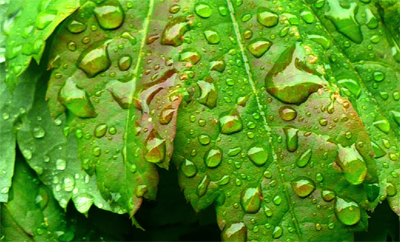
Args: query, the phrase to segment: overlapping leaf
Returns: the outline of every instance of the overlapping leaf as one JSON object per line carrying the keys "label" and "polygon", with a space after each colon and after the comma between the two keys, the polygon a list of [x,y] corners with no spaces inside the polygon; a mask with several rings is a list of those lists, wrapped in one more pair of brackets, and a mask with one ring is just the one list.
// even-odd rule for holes
{"label": "overlapping leaf", "polygon": [[38,64],[45,48],[45,42],[59,24],[79,7],[79,0],[53,0],[49,1],[43,0],[34,0],[30,1],[18,0],[13,0],[8,9],[2,24],[3,35],[7,36],[6,45],[6,51],[5,55],[7,67],[6,81],[10,89],[13,90],[19,81],[18,77],[28,68],[32,58],[34,58]]}

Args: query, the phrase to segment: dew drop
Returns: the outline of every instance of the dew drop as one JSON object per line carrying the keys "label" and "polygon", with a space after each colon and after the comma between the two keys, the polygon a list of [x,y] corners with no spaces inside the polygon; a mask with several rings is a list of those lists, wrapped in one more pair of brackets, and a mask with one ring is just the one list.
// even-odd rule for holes
{"label": "dew drop", "polygon": [[56,162],[56,169],[59,170],[65,170],[66,166],[66,160],[64,159],[57,159]]}
{"label": "dew drop", "polygon": [[219,43],[221,39],[220,40],[220,36],[217,31],[216,31],[212,29],[209,29],[204,31],[204,35],[206,39],[209,44],[217,44]]}
{"label": "dew drop", "polygon": [[361,215],[361,211],[359,205],[355,202],[351,200],[350,199],[346,200],[340,197],[337,197],[335,207],[335,212],[340,222],[346,225],[350,226],[355,224],[359,222],[360,220]]}
{"label": "dew drop", "polygon": [[172,119],[173,116],[175,112],[175,108],[174,110],[171,106],[167,106],[163,108],[163,109],[160,113],[159,119],[160,123],[160,124],[164,125],[169,124]]}
{"label": "dew drop", "polygon": [[228,225],[225,226],[223,231],[222,234],[222,241],[246,241],[247,239],[247,229],[244,223],[240,222],[241,223],[235,223]]}
{"label": "dew drop", "polygon": [[95,135],[98,139],[99,138],[103,137],[106,133],[107,129],[107,125],[105,124],[100,124],[96,126],[95,131]]}
{"label": "dew drop", "polygon": [[33,129],[33,136],[38,139],[43,138],[45,135],[46,134],[45,131],[43,127],[38,125],[39,126],[35,126]]}
{"label": "dew drop", "polygon": [[119,2],[120,1],[116,1],[110,2],[111,1],[107,1],[95,7],[94,12],[95,16],[101,28],[108,30],[115,29],[121,26],[124,20],[125,15]]}
{"label": "dew drop", "polygon": [[93,199],[92,195],[84,193],[78,195],[74,198],[73,198],[76,209],[81,213],[86,214],[89,210],[93,203]]}
{"label": "dew drop", "polygon": [[284,128],[284,132],[286,137],[286,145],[287,149],[289,152],[293,152],[297,150],[298,146],[298,129],[293,128],[289,127],[288,128]]}
{"label": "dew drop", "polygon": [[36,20],[36,28],[40,30],[42,30],[44,29],[50,24],[54,21],[57,15],[57,11],[53,10],[46,10],[42,12],[41,12],[38,16]]}
{"label": "dew drop", "polygon": [[163,161],[165,157],[166,147],[165,139],[161,139],[154,131],[150,133],[150,134],[146,141],[146,149],[147,151],[145,155],[145,159],[149,162],[154,163],[159,163]]}
{"label": "dew drop", "polygon": [[355,148],[355,146],[349,147],[343,147],[339,144],[339,149],[338,154],[339,152],[339,158],[337,161],[339,166],[340,166],[344,173],[344,175],[347,181],[352,184],[355,185],[361,184],[364,180],[367,173],[367,168],[365,163],[362,157]]}
{"label": "dew drop", "polygon": [[129,56],[124,56],[120,58],[118,62],[118,66],[121,71],[125,71],[129,69],[131,66],[132,62],[132,58]]}
{"label": "dew drop", "polygon": [[252,41],[251,42],[247,47],[248,50],[254,57],[259,58],[263,56],[270,48],[272,44],[271,42],[265,39],[256,39]]}
{"label": "dew drop", "polygon": [[308,149],[302,153],[299,157],[296,162],[297,166],[301,168],[306,166],[309,162],[311,160],[312,154],[312,150],[310,149]]}
{"label": "dew drop", "polygon": [[206,166],[210,168],[214,168],[221,164],[222,158],[222,151],[220,148],[216,147],[217,148],[212,148],[206,153],[205,158],[204,156]]}
{"label": "dew drop", "polygon": [[297,111],[294,109],[290,107],[286,106],[279,108],[279,114],[282,119],[286,121],[290,121],[296,118],[297,114]]}
{"label": "dew drop", "polygon": [[214,108],[217,104],[218,94],[216,86],[214,84],[214,80],[209,76],[202,80],[198,81],[197,84],[200,90],[200,97],[197,99],[199,103],[205,105],[210,108]]}
{"label": "dew drop", "polygon": [[108,55],[106,48],[107,50],[107,44],[104,43],[97,46],[93,46],[93,47],[84,51],[79,58],[78,63],[79,68],[83,70],[87,75],[89,77],[93,77],[102,72],[108,69],[111,65]]}
{"label": "dew drop", "polygon": [[161,44],[166,45],[179,46],[183,43],[183,39],[184,35],[190,28],[190,24],[187,18],[180,16],[182,17],[177,17],[169,21],[166,26],[162,34],[161,40]]}
{"label": "dew drop", "polygon": [[253,146],[255,147],[251,147],[248,151],[247,154],[249,158],[256,166],[260,166],[264,165],[267,161],[269,156],[267,151],[262,147],[257,146]]}
{"label": "dew drop", "polygon": [[199,184],[197,188],[197,193],[199,197],[200,197],[204,196],[207,191],[208,186],[210,182],[210,181],[207,175],[205,175]]}
{"label": "dew drop", "polygon": [[73,20],[68,24],[67,29],[72,33],[77,34],[83,32],[86,28],[87,27],[86,24],[83,23],[75,20]]}
{"label": "dew drop", "polygon": [[235,109],[226,114],[222,114],[219,120],[220,124],[221,132],[223,134],[232,134],[240,131],[243,129],[243,125],[241,120],[239,112]]}
{"label": "dew drop", "polygon": [[195,13],[199,16],[203,18],[208,18],[210,17],[212,13],[212,9],[211,8],[208,4],[204,3],[197,3],[195,6]]}
{"label": "dew drop", "polygon": [[283,230],[281,226],[276,226],[273,231],[272,236],[274,239],[277,239],[281,237],[283,233]]}
{"label": "dew drop", "polygon": [[324,201],[329,202],[333,200],[336,196],[336,195],[334,191],[327,190],[323,190],[321,193],[322,197]]}
{"label": "dew drop", "polygon": [[315,183],[310,179],[306,177],[298,177],[292,181],[291,184],[292,188],[297,195],[302,198],[304,198],[310,195],[315,189]]}
{"label": "dew drop", "polygon": [[259,210],[261,206],[261,192],[259,188],[248,188],[242,192],[241,199],[241,204],[244,211],[248,213],[257,213]]}
{"label": "dew drop", "polygon": [[257,21],[264,26],[269,27],[273,27],[277,25],[279,20],[279,16],[276,14],[263,8],[259,10],[257,16]]}

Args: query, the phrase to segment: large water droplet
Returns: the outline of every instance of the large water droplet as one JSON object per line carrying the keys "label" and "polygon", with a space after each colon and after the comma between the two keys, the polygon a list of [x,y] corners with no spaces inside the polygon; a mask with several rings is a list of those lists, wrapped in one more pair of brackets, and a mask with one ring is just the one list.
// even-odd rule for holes
{"label": "large water droplet", "polygon": [[373,125],[383,132],[387,134],[389,133],[390,129],[390,124],[388,120],[384,117],[381,115],[380,115],[376,117],[373,123]]}
{"label": "large water droplet", "polygon": [[264,26],[269,27],[273,27],[277,25],[279,20],[279,16],[276,14],[264,8],[260,8],[257,15],[257,21]]}
{"label": "large water droplet", "polygon": [[349,199],[344,199],[340,197],[337,197],[335,207],[335,212],[340,222],[341,222],[346,225],[350,226],[355,224],[359,222],[360,220],[361,215],[361,211],[359,205],[355,202]]}
{"label": "large water droplet", "polygon": [[84,193],[85,194],[80,194],[73,198],[76,209],[81,213],[86,214],[89,210],[93,203],[93,199],[92,195]]}
{"label": "large water droplet", "polygon": [[244,128],[243,127],[239,112],[235,109],[228,113],[221,115],[220,119],[219,119],[221,131],[221,133],[226,134],[230,134],[238,132],[242,130]]}
{"label": "large water droplet", "polygon": [[298,105],[306,101],[309,96],[327,83],[326,82],[321,75],[306,65],[306,54],[304,48],[298,43],[285,50],[276,62],[272,69],[268,73],[265,79],[265,83],[268,93],[269,93],[276,98],[285,103],[294,104]]}
{"label": "large water droplet", "polygon": [[276,226],[274,229],[273,234],[272,232],[272,237],[275,239],[277,239],[281,237],[283,233],[283,230],[281,226]]}
{"label": "large water droplet", "polygon": [[210,17],[212,13],[212,9],[211,8],[208,4],[204,3],[197,3],[195,6],[195,13],[199,16],[203,18],[208,18]]}
{"label": "large water droplet", "polygon": [[132,102],[131,91],[133,87],[132,86],[132,81],[126,82],[127,83],[116,81],[112,81],[107,85],[107,89],[111,94],[114,100],[118,103],[121,108],[125,109],[129,108],[129,106]]}
{"label": "large water droplet", "polygon": [[43,138],[45,135],[45,131],[43,127],[39,125],[37,126],[35,126],[33,130],[33,135],[34,137],[40,139],[38,138]]}
{"label": "large water droplet", "polygon": [[359,154],[354,145],[351,147],[343,147],[339,144],[339,159],[337,160],[338,164],[341,168],[347,181],[352,184],[355,185],[361,184],[364,180],[367,173],[367,168],[365,163],[361,155]]}
{"label": "large water droplet", "polygon": [[156,133],[155,131],[152,131],[146,141],[146,147],[147,151],[145,157],[145,158],[148,162],[157,163],[163,162],[165,157],[166,147],[165,139],[160,138]]}
{"label": "large water droplet", "polygon": [[294,109],[290,107],[286,106],[279,108],[279,114],[282,119],[286,121],[290,121],[296,118],[297,114],[297,111]]}
{"label": "large water droplet", "polygon": [[288,151],[293,152],[297,150],[298,146],[298,129],[293,128],[289,127],[283,129],[286,137],[286,146]]}
{"label": "large water droplet", "polygon": [[297,195],[302,198],[309,196],[315,189],[315,183],[310,179],[306,177],[298,177],[292,181],[291,184],[292,188]]}
{"label": "large water droplet", "polygon": [[297,166],[301,168],[306,166],[310,160],[312,156],[312,150],[310,149],[308,149],[302,153],[299,157],[296,162]]}
{"label": "large water droplet", "polygon": [[93,77],[102,72],[106,70],[110,67],[111,63],[108,56],[107,49],[107,43],[103,43],[99,45],[92,46],[92,48],[88,49],[83,52],[82,53],[79,58],[78,63],[79,68],[83,70],[87,75],[89,77]]}
{"label": "large water droplet", "polygon": [[248,150],[247,154],[249,158],[255,165],[260,166],[264,165],[267,161],[269,156],[267,151],[262,147],[256,146],[254,146]]}
{"label": "large water droplet", "polygon": [[241,195],[241,204],[244,211],[248,213],[257,213],[259,210],[261,206],[261,202],[262,198],[261,196],[261,192],[259,188],[248,188],[244,190]]}
{"label": "large water droplet", "polygon": [[46,10],[42,12],[38,15],[38,16],[36,20],[36,25],[37,29],[42,30],[46,28],[51,22],[53,22],[57,15],[57,11],[55,10]]}
{"label": "large water droplet", "polygon": [[214,108],[217,104],[218,94],[216,86],[214,85],[214,81],[211,76],[207,76],[204,80],[198,81],[197,84],[200,90],[200,96],[197,100],[199,101],[199,103],[203,104],[210,108]]}
{"label": "large water droplet", "polygon": [[329,10],[325,12],[326,17],[333,23],[338,31],[347,37],[354,42],[360,44],[363,40],[362,32],[359,25],[355,18],[355,13],[357,10],[357,3],[355,2],[349,3],[347,8],[341,6],[339,1],[335,0],[326,0],[329,6]]}
{"label": "large water droplet", "polygon": [[106,133],[107,129],[107,125],[105,124],[100,124],[96,126],[95,131],[95,135],[98,139],[99,138],[103,137]]}
{"label": "large water droplet", "polygon": [[175,112],[175,108],[174,110],[169,104],[168,106],[164,107],[160,114],[159,118],[160,124],[166,125],[166,124],[170,123]]}
{"label": "large water droplet", "polygon": [[89,118],[96,117],[97,115],[91,102],[89,99],[88,94],[82,89],[77,86],[72,78],[68,78],[60,91],[59,98],[60,102],[67,107],[68,110],[77,116],[81,118]]}
{"label": "large water droplet", "polygon": [[126,55],[126,56],[121,57],[119,60],[118,64],[119,68],[121,71],[125,71],[129,69],[132,63],[132,58],[130,56]]}
{"label": "large water droplet", "polygon": [[81,22],[76,20],[73,20],[68,24],[67,29],[72,33],[77,34],[83,32],[86,28],[86,24],[85,24]]}
{"label": "large water droplet", "polygon": [[223,231],[222,234],[222,241],[246,241],[247,239],[247,229],[244,223],[240,222],[241,223],[235,223],[228,225],[225,226]]}
{"label": "large water droplet", "polygon": [[186,177],[192,177],[197,174],[197,170],[196,166],[192,161],[185,159],[182,164],[181,169],[183,173]]}
{"label": "large water droplet", "polygon": [[120,4],[119,1],[104,1],[106,2],[102,3],[95,8],[94,11],[95,16],[101,28],[109,30],[110,29],[115,29],[121,26],[124,20],[124,13]]}
{"label": "large water droplet", "polygon": [[219,43],[221,39],[220,40],[220,36],[217,31],[216,31],[212,29],[209,29],[204,31],[204,35],[206,39],[209,44],[217,44]]}
{"label": "large water droplet", "polygon": [[247,47],[247,48],[252,55],[257,58],[259,58],[264,55],[265,52],[268,51],[272,44],[271,42],[265,39],[256,39],[252,41],[251,42]]}
{"label": "large water droplet", "polygon": [[222,151],[220,148],[216,147],[217,148],[211,148],[206,154],[204,160],[205,158],[205,163],[207,167],[211,168],[215,168],[216,167],[221,163],[223,155],[222,156]]}
{"label": "large water droplet", "polygon": [[161,44],[166,45],[178,46],[182,44],[183,43],[184,35],[190,28],[190,24],[189,20],[185,17],[180,16],[182,17],[177,17],[169,21],[166,26],[162,34],[161,43]]}

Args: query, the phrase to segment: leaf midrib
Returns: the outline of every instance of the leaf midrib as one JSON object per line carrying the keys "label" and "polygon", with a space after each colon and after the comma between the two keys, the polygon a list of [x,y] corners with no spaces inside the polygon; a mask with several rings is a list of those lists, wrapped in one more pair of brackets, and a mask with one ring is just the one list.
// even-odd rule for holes
{"label": "leaf midrib", "polygon": [[282,169],[277,160],[277,156],[274,150],[274,146],[270,138],[271,136],[271,129],[268,124],[266,115],[263,111],[257,92],[256,86],[255,86],[248,59],[245,53],[245,47],[243,46],[243,42],[240,34],[240,30],[234,14],[234,8],[232,4],[231,0],[226,0],[234,29],[235,34],[240,50],[244,65],[249,81],[251,87],[256,98],[258,108],[263,119],[264,127],[267,133],[268,141],[271,147],[274,162],[278,168],[279,173],[279,178],[281,181],[288,205],[290,212],[291,210],[292,220],[295,226],[298,237],[301,242],[303,239],[301,233],[300,226],[294,212],[294,208],[289,194],[285,185],[286,181],[283,176]]}

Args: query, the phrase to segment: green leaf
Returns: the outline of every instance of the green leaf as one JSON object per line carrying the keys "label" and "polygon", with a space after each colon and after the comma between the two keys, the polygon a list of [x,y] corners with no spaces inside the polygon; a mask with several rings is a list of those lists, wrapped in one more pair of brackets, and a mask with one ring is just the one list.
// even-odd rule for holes
{"label": "green leaf", "polygon": [[58,205],[57,201],[53,198],[50,190],[40,183],[33,171],[29,167],[21,158],[17,158],[15,165],[15,174],[13,178],[13,185],[10,191],[10,200],[6,203],[1,204],[2,213],[1,214],[1,221],[2,239],[9,241],[35,241],[56,240],[69,241],[75,236],[68,231],[64,214]]}
{"label": "green leaf", "polygon": [[[175,133],[176,111],[181,101],[181,94],[175,91],[175,86],[180,82],[177,71],[171,67],[166,70],[158,70],[159,63],[149,63],[150,50],[156,58],[156,52],[147,45],[159,37],[148,37],[152,26],[153,2],[140,2],[134,9],[131,1],[105,1],[98,4],[88,1],[62,25],[53,42],[49,66],[52,71],[47,94],[52,117],[57,117],[66,112],[69,142],[77,141],[78,153],[83,169],[90,175],[96,177],[99,190],[105,200],[120,208],[120,213],[129,212],[132,216],[139,207],[143,198],[155,199],[157,189],[158,177],[155,164],[167,169],[172,153],[172,146]],[[161,46],[157,53],[163,53],[165,48]],[[103,12],[106,8],[114,11]]]}
{"label": "green leaf", "polygon": [[4,17],[3,26],[3,33],[7,36],[6,45],[6,62],[8,71],[5,79],[11,91],[14,90],[19,80],[18,78],[28,67],[32,58],[33,58],[39,63],[45,48],[45,42],[59,24],[79,7],[79,0],[33,0],[29,1],[17,0],[13,0],[5,15],[0,15]]}
{"label": "green leaf", "polygon": [[12,95],[4,81],[5,71],[5,64],[0,64],[0,74],[2,81],[0,81],[0,115],[1,119],[0,126],[0,170],[1,174],[0,179],[0,202],[8,202],[8,192],[11,185],[11,180],[13,175],[14,169],[16,143],[15,130],[21,127],[21,118],[31,107],[35,89],[35,85],[37,80],[43,72],[39,70],[37,65],[33,65],[20,77],[20,81]]}
{"label": "green leaf", "polygon": [[78,211],[86,214],[93,204],[102,209],[118,212],[118,208],[111,208],[109,203],[104,200],[97,189],[96,177],[91,177],[82,170],[78,157],[76,140],[72,136],[68,138],[64,134],[69,132],[68,127],[65,125],[66,119],[65,115],[61,115],[57,119],[53,120],[50,115],[45,98],[46,86],[49,75],[44,73],[37,83],[36,88],[30,87],[36,91],[32,107],[21,120],[21,124],[18,128],[17,135],[18,144],[25,158],[30,166],[35,170],[39,177],[39,179],[53,191],[54,196],[59,202],[62,208],[66,209],[68,202],[72,199]]}

